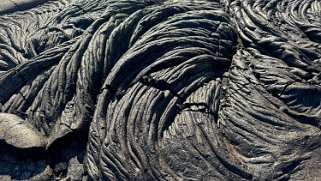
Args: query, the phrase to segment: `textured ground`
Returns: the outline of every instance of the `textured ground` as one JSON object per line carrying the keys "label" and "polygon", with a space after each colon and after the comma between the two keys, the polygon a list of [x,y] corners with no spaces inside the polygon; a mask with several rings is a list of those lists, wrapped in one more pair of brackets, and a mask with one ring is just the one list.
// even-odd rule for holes
{"label": "textured ground", "polygon": [[6,0],[0,2],[0,180],[224,180],[316,180],[320,178],[321,158],[321,4],[321,0],[212,0],[58,0],[54,1],[38,0]]}

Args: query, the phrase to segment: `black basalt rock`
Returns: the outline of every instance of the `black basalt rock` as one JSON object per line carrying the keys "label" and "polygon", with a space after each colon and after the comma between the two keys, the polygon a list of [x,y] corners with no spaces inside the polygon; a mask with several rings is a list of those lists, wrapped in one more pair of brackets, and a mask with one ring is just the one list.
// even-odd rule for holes
{"label": "black basalt rock", "polygon": [[121,0],[5,0],[0,2],[0,180],[302,180],[316,180],[320,178],[321,112],[321,2],[316,0]]}

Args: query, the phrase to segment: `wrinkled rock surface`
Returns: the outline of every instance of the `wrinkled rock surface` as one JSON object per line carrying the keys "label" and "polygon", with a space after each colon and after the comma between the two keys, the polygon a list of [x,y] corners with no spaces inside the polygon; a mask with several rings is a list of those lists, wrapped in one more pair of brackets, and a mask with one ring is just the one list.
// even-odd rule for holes
{"label": "wrinkled rock surface", "polygon": [[316,180],[320,178],[321,112],[321,1],[316,0],[22,0],[6,0],[0,2],[0,180]]}

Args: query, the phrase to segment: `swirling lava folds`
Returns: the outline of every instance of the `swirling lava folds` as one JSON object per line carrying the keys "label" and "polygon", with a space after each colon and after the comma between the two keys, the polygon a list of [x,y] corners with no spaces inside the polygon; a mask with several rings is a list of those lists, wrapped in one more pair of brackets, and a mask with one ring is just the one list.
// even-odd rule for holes
{"label": "swirling lava folds", "polygon": [[[18,115],[28,123],[25,127],[33,126],[32,133],[41,137],[41,150],[50,156],[61,145],[88,134],[88,139],[83,164],[89,178],[100,180],[201,180],[225,180],[300,179],[300,175],[316,177],[317,164],[311,164],[319,159],[320,137],[321,98],[320,93],[320,57],[320,15],[321,3],[313,0],[277,1],[252,0],[190,1],[172,1],[150,0],[143,1],[123,0],[83,0],[61,0],[49,2],[35,8],[0,16],[0,93],[1,111]],[[5,140],[6,146],[14,145],[15,150],[20,149],[15,139]],[[46,159],[41,165],[50,165],[57,171],[56,161]],[[8,117],[16,117],[20,125],[22,119],[8,114],[4,114],[4,123]],[[68,174],[73,171],[68,167]]]}

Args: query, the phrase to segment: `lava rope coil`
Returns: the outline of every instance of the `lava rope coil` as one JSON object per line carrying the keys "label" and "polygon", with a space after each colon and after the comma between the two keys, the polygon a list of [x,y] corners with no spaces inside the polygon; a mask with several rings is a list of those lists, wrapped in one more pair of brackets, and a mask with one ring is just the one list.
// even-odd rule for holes
{"label": "lava rope coil", "polygon": [[118,0],[5,0],[0,2],[0,180],[314,180],[320,178],[321,154],[321,0]]}

